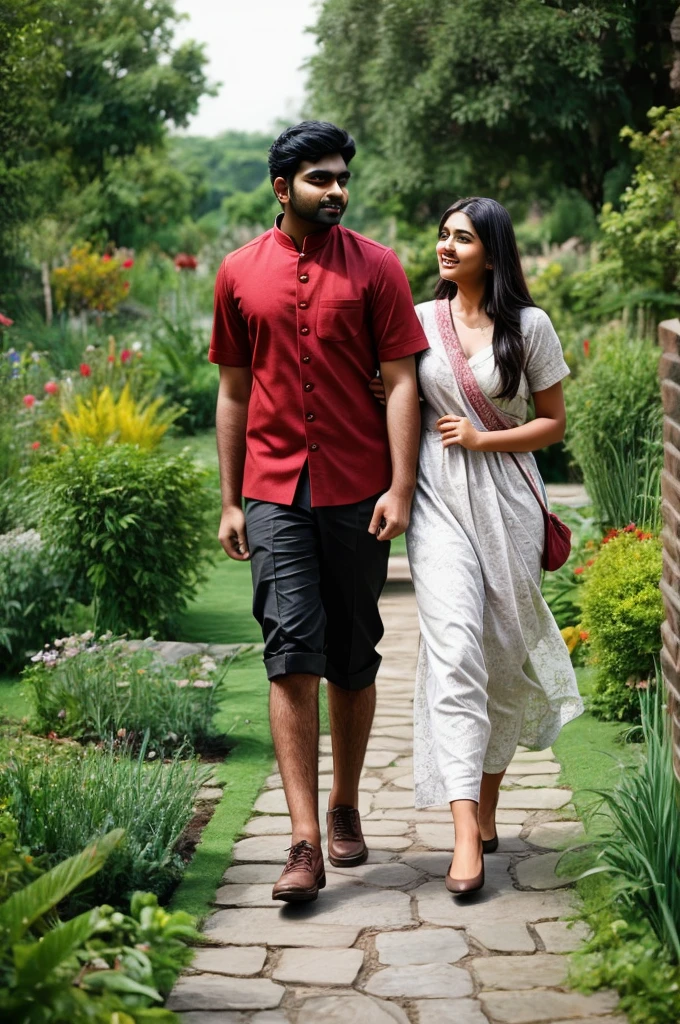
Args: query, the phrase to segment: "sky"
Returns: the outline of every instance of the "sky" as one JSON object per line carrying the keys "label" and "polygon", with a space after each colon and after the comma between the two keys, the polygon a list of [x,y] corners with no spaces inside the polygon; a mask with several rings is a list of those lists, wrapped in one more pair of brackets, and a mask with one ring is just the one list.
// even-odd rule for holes
{"label": "sky", "polygon": [[190,16],[178,28],[175,37],[176,43],[191,38],[205,44],[209,62],[207,72],[210,80],[223,82],[217,97],[203,97],[197,116],[192,118],[186,134],[213,136],[227,130],[270,131],[276,120],[282,118],[292,121],[298,120],[304,97],[305,77],[300,65],[314,51],[314,38],[303,30],[315,21],[316,0],[176,0],[175,9]]}

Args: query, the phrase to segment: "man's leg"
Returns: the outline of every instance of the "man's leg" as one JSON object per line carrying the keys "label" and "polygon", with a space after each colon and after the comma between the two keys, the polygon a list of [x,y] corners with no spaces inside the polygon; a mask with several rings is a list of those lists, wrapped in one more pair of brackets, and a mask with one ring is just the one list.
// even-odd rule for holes
{"label": "man's leg", "polygon": [[345,690],[329,682],[328,687],[328,701],[333,753],[334,780],[329,800],[329,809],[341,805],[358,808],[358,796],[359,782],[376,705],[376,688],[374,684],[358,691]]}
{"label": "man's leg", "polygon": [[272,680],[270,692],[270,722],[277,760],[292,824],[292,846],[305,839],[314,846],[320,845],[320,833],[318,817],[318,750],[319,728],[318,703],[319,677],[306,674],[294,674]]}

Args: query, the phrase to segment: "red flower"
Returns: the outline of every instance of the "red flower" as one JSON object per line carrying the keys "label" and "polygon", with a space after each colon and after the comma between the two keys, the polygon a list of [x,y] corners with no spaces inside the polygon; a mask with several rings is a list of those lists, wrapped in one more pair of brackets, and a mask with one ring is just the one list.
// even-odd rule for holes
{"label": "red flower", "polygon": [[89,377],[91,374],[91,368],[89,364],[85,363],[81,363],[79,369],[81,376],[85,377]]}
{"label": "red flower", "polygon": [[121,363],[125,363],[132,358],[132,351],[129,349],[124,349],[120,355]]}
{"label": "red flower", "polygon": [[636,524],[631,522],[627,526],[623,528],[623,533],[632,533],[636,532]]}
{"label": "red flower", "polygon": [[132,268],[134,265],[134,261],[132,258],[128,258],[122,263],[122,267],[126,269]]}
{"label": "red flower", "polygon": [[107,357],[107,361],[112,364],[115,362],[115,358],[112,354]]}
{"label": "red flower", "polygon": [[59,388],[58,384],[54,381],[47,381],[44,386],[44,390],[47,394],[51,395],[55,395],[59,393]]}
{"label": "red flower", "polygon": [[589,559],[586,563],[586,567],[590,567],[594,564],[595,560],[596,559]]}
{"label": "red flower", "polygon": [[123,284],[124,290],[127,291],[129,290],[130,286],[130,282],[128,281],[124,281]]}
{"label": "red flower", "polygon": [[583,339],[583,349],[584,355],[587,359],[590,355],[590,339]]}
{"label": "red flower", "polygon": [[112,258],[110,254],[106,253],[102,255],[102,261],[107,262],[111,261]]}
{"label": "red flower", "polygon": [[0,314],[0,326],[9,327],[13,325],[14,321],[4,315]]}
{"label": "red flower", "polygon": [[589,632],[584,630],[583,630],[579,632],[579,637],[582,642],[586,642],[589,638]]}
{"label": "red flower", "polygon": [[27,394],[23,396],[23,403],[27,408],[31,408],[35,405],[36,400],[35,396],[31,394]]}
{"label": "red flower", "polygon": [[573,570],[575,575],[579,575],[583,574],[584,571],[584,567],[577,567]]}
{"label": "red flower", "polygon": [[186,253],[180,253],[175,257],[174,264],[177,270],[195,270],[197,267],[197,261],[196,257]]}
{"label": "red flower", "polygon": [[31,448],[34,450],[38,450],[40,447],[40,441],[36,441],[31,444]]}

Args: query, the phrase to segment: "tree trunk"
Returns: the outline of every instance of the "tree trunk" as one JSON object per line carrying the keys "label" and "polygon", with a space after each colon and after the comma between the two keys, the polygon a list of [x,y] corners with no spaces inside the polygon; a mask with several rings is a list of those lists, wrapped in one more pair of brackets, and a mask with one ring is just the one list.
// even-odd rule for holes
{"label": "tree trunk", "polygon": [[43,261],[41,264],[41,275],[45,309],[45,319],[48,326],[51,326],[53,319],[53,308],[49,269],[47,262]]}

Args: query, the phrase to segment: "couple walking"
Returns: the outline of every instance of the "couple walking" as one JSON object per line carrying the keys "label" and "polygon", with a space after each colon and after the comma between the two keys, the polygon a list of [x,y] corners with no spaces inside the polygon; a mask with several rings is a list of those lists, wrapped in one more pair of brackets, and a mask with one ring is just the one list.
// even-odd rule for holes
{"label": "couple walking", "polygon": [[[336,866],[357,866],[368,858],[358,810],[359,781],[375,708],[376,648],[383,631],[377,604],[387,575],[390,540],[405,531],[422,629],[414,703],[414,766],[416,806],[450,803],[456,840],[446,888],[460,895],[481,889],[484,879],[483,855],[497,848],[495,812],[501,781],[518,743],[540,748],[552,743],[564,723],[581,713],[581,703],[566,646],[539,590],[544,533],[543,513],[525,473],[542,487],[531,452],[562,439],[565,419],[561,380],[569,373],[549,317],[533,305],[524,280],[510,218],[504,208],[490,199],[459,199],[442,216],[436,247],[440,276],[434,300],[413,308],[408,282],[394,251],[339,226],[347,204],[353,139],[329,123],[306,122],[285,130],[269,149],[270,176],[282,211],[272,229],[226,257],[217,275],[210,359],[221,367],[216,423],[222,488],[221,544],[232,559],[252,561],[254,614],[262,627],[270,689],[271,728],[292,824],[292,848],[272,898],[287,901],[315,900],[325,881],[318,811],[318,690],[320,677],[327,677],[334,771],[327,818],[329,860]],[[532,398],[536,417],[527,421]]]}

